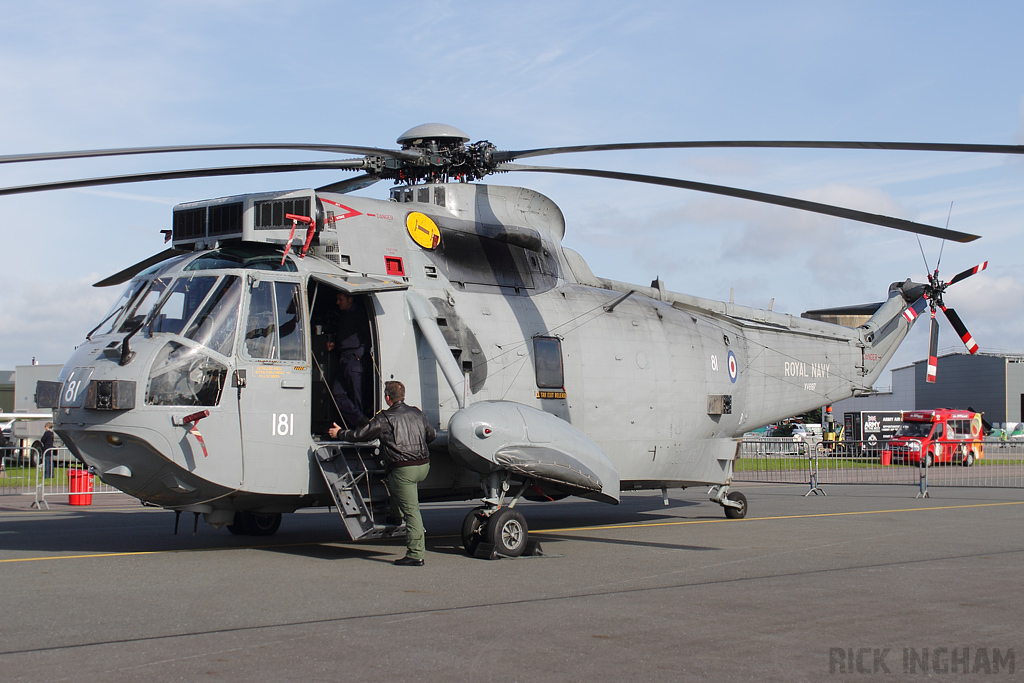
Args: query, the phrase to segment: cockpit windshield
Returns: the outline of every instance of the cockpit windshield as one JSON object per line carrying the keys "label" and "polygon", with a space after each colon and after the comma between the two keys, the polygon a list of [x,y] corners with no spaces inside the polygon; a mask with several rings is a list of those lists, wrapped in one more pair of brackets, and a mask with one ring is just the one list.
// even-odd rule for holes
{"label": "cockpit windshield", "polygon": [[135,303],[129,310],[129,314],[125,317],[117,331],[119,333],[129,333],[141,326],[160,299],[170,282],[170,278],[165,277],[154,280],[148,283],[148,287],[142,295],[134,299]]}
{"label": "cockpit windshield", "polygon": [[149,284],[147,280],[132,280],[118,299],[113,305],[100,323],[87,335],[90,339],[93,333],[107,325],[101,334],[109,334],[114,332],[114,327],[125,310],[133,304],[136,298],[143,289]]}
{"label": "cockpit windshield", "polygon": [[148,322],[144,331],[149,334],[166,333],[179,334],[201,305],[217,280],[217,276],[202,276],[200,277],[181,277],[174,282],[165,296],[161,297],[158,306],[148,317]]}
{"label": "cockpit windshield", "polygon": [[241,279],[237,276],[228,276],[223,278],[200,312],[192,321],[183,335],[222,355],[230,356],[234,345],[241,294]]}

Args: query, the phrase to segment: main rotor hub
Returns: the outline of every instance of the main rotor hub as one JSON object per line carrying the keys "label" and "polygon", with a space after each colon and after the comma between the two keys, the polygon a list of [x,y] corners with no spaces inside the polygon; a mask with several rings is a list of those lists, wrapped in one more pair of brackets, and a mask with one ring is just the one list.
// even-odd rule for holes
{"label": "main rotor hub", "polygon": [[494,163],[492,156],[496,148],[491,144],[485,141],[467,145],[470,138],[462,131],[446,124],[428,123],[410,129],[397,138],[397,142],[404,151],[418,152],[420,156],[416,160],[400,159],[383,159],[383,166],[370,166],[370,173],[376,177],[392,179],[397,183],[436,182],[447,182],[452,178],[465,182],[481,179],[493,171]]}
{"label": "main rotor hub", "polygon": [[443,148],[460,147],[470,139],[468,135],[453,126],[437,123],[429,123],[416,126],[403,133],[396,141],[404,149],[423,149],[432,146]]}

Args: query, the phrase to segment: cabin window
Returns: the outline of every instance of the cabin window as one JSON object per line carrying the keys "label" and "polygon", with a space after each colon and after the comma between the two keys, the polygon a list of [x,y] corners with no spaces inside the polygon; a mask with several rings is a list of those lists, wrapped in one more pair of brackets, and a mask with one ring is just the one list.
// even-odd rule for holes
{"label": "cabin window", "polygon": [[429,203],[430,199],[430,188],[425,187],[417,189],[417,202],[422,203]]}
{"label": "cabin window", "polygon": [[434,203],[439,206],[444,207],[446,202],[445,195],[445,189],[442,187],[436,187],[434,191]]}
{"label": "cabin window", "polygon": [[249,357],[259,359],[284,360],[304,360],[304,336],[298,283],[261,281],[251,288],[248,316],[246,321],[245,348]]}
{"label": "cabin window", "polygon": [[560,344],[560,339],[551,337],[535,337],[533,341],[536,372],[537,388],[555,388],[560,389],[564,387],[564,377]]}

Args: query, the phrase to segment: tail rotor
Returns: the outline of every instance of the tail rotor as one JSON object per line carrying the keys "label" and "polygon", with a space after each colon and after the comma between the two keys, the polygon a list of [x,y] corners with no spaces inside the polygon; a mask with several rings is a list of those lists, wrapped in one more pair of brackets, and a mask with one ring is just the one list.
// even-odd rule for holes
{"label": "tail rotor", "polygon": [[947,282],[940,279],[938,268],[928,275],[929,282],[921,298],[904,311],[904,316],[911,322],[923,312],[925,304],[929,307],[931,315],[928,362],[926,381],[934,384],[937,376],[938,322],[935,314],[940,308],[971,355],[977,353],[979,347],[961,319],[954,309],[946,306],[942,299],[947,288],[987,268],[988,260],[978,265],[960,272]]}

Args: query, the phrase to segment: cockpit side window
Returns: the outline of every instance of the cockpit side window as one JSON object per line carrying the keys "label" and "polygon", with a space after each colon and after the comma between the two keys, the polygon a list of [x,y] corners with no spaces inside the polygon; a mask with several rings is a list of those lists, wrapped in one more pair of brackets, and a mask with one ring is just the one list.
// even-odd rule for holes
{"label": "cockpit side window", "polygon": [[302,360],[304,356],[304,332],[298,283],[261,281],[250,289],[250,300],[246,324],[245,341],[246,352],[250,358],[280,360]]}
{"label": "cockpit side window", "polygon": [[301,313],[302,307],[298,283],[276,282],[275,288],[277,311],[277,322],[280,339],[280,359],[285,360],[302,360],[304,356],[304,338]]}

